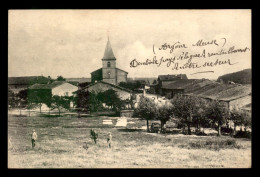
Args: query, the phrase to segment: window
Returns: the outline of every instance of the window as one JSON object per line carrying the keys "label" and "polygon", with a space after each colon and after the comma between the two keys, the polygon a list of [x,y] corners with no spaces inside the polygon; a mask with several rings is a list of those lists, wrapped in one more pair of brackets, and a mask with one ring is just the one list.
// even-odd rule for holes
{"label": "window", "polygon": [[110,78],[110,74],[112,73],[108,72],[107,75],[108,73],[108,78]]}
{"label": "window", "polygon": [[107,64],[107,67],[111,67],[111,63],[109,61]]}

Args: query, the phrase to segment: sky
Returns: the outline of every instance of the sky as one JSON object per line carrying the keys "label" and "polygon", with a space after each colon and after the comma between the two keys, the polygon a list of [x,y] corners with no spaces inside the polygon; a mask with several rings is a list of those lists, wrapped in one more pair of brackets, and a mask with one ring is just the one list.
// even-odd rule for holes
{"label": "sky", "polygon": [[[9,10],[8,33],[8,77],[23,76],[35,76],[39,75],[48,76],[55,78],[60,75],[67,78],[80,77],[90,77],[91,72],[102,67],[102,60],[108,38],[108,35],[115,56],[117,60],[116,66],[128,72],[128,77],[156,77],[163,74],[187,74],[188,78],[202,78],[215,79],[219,76],[228,73],[239,71],[244,69],[251,68],[251,10]],[[225,49],[232,47],[244,49],[246,47],[250,49],[246,52],[219,56],[203,59],[193,59],[202,63],[206,61],[225,60],[230,59],[234,65],[225,65],[193,69],[175,70],[163,64],[159,67],[156,65],[150,65],[134,67],[130,67],[130,62],[135,59],[138,61],[145,62],[147,58],[152,59],[155,55],[159,60],[162,56],[165,58],[175,56],[179,56],[182,52],[199,53],[204,50],[215,52],[219,51],[224,40],[226,38]],[[159,50],[160,46],[166,43],[172,45],[178,41],[183,44],[189,47],[185,49],[176,49],[171,53],[167,50]],[[197,41],[202,39],[204,41],[218,40],[219,46],[210,45],[203,47],[192,47]],[[208,73],[193,74],[194,72],[213,71]]]}

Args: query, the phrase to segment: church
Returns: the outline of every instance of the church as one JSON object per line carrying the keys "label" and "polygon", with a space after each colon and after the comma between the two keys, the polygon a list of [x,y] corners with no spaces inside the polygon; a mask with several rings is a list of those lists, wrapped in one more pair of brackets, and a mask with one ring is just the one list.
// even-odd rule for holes
{"label": "church", "polygon": [[117,85],[121,82],[127,82],[127,74],[129,73],[116,67],[116,59],[113,52],[109,39],[109,37],[107,43],[103,58],[102,59],[102,68],[99,69],[92,72],[91,75],[91,82],[94,83],[98,81],[102,81],[110,84]]}

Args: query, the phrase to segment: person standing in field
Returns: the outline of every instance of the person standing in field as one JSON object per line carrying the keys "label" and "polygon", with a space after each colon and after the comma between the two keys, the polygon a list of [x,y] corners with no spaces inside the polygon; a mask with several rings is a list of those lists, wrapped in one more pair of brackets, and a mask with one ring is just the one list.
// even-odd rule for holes
{"label": "person standing in field", "polygon": [[111,132],[109,132],[107,140],[107,144],[108,148],[111,148],[112,146],[112,137]]}
{"label": "person standing in field", "polygon": [[97,132],[93,129],[91,129],[90,132],[90,136],[91,138],[94,142],[96,144],[98,137],[98,133],[95,133]]}
{"label": "person standing in field", "polygon": [[33,129],[32,138],[31,136],[32,142],[32,148],[36,147],[35,146],[35,142],[37,139],[37,132],[36,134],[35,129]]}

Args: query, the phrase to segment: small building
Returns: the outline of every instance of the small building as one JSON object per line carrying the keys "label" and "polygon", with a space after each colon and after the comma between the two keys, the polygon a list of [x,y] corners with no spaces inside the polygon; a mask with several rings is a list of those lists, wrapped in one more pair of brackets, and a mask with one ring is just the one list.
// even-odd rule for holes
{"label": "small building", "polygon": [[55,81],[49,84],[35,84],[29,87],[29,89],[30,93],[34,92],[34,93],[36,92],[40,94],[46,94],[62,96],[73,96],[73,93],[78,90],[78,87],[65,81]]}
{"label": "small building", "polygon": [[82,88],[82,90],[91,92],[93,91],[97,93],[99,92],[103,92],[110,89],[115,90],[119,97],[119,98],[123,100],[130,99],[132,94],[132,91],[122,87],[109,83],[101,81],[100,81],[93,83],[89,85],[84,88]]}
{"label": "small building", "polygon": [[153,91],[157,91],[156,94],[160,94],[162,96],[166,95],[165,94],[163,88],[165,84],[170,84],[168,83],[174,82],[178,80],[188,80],[187,75],[185,74],[169,75],[170,74],[166,75],[159,75],[157,80],[158,84],[155,85],[154,88],[152,88]]}
{"label": "small building", "polygon": [[17,93],[22,90],[26,89],[30,86],[34,85],[35,84],[46,84],[50,81],[49,80],[47,77],[41,76],[28,76],[24,77],[8,77],[8,88],[10,89],[15,93]]}

